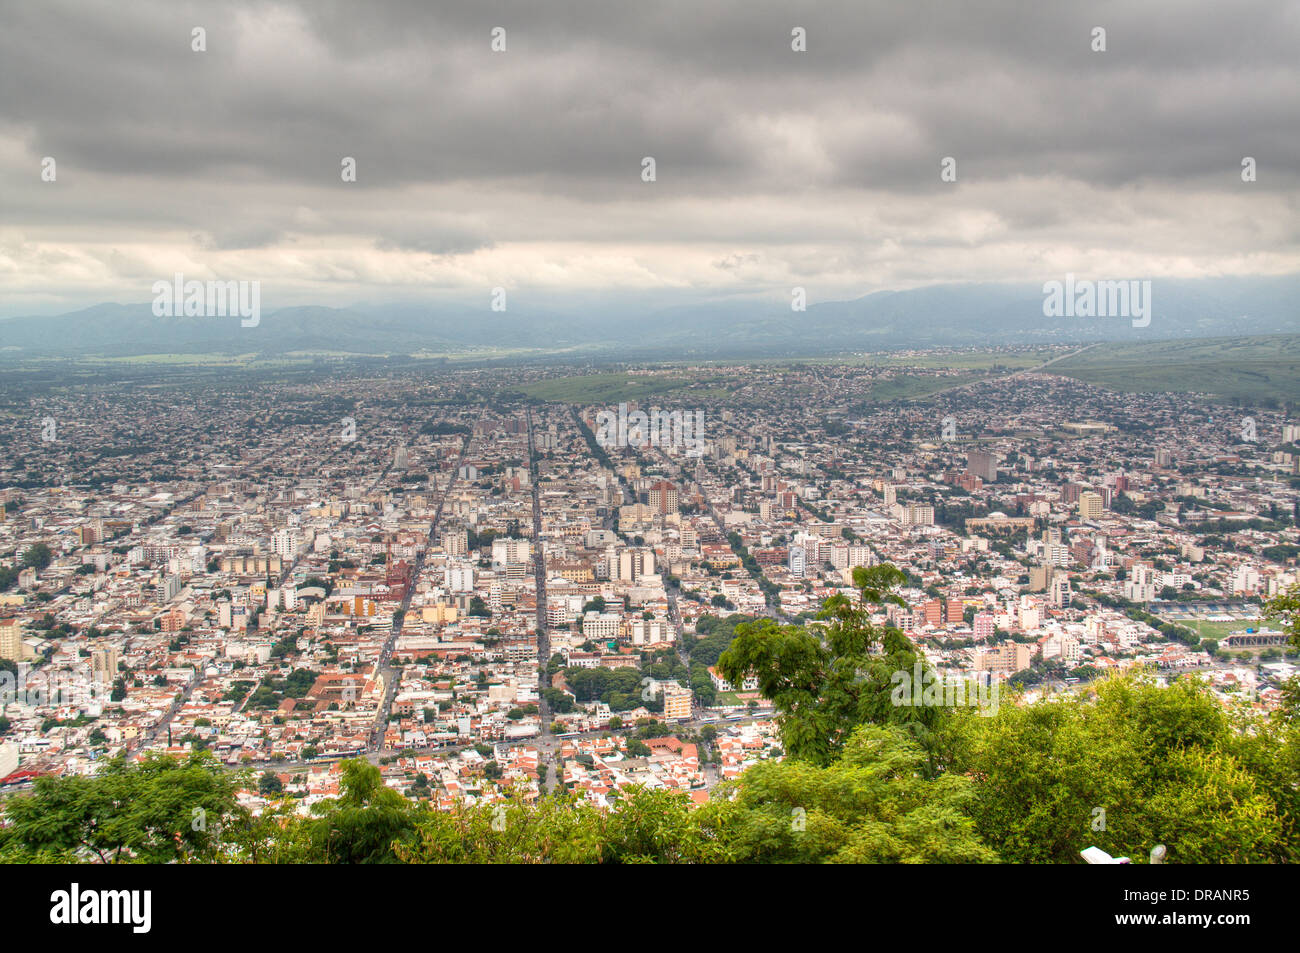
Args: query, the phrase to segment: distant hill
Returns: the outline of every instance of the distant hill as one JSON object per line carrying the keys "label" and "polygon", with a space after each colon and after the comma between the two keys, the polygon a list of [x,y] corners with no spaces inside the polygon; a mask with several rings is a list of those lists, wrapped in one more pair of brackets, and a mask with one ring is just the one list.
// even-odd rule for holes
{"label": "distant hill", "polygon": [[1135,329],[1126,318],[1044,317],[1041,285],[965,284],[876,293],[855,300],[819,303],[798,314],[782,303],[721,302],[653,310],[641,306],[573,314],[520,306],[513,299],[509,312],[492,312],[486,307],[384,305],[339,309],[315,306],[265,310],[258,328],[241,328],[239,318],[158,318],[148,304],[104,304],[58,316],[20,317],[0,320],[0,358],[123,356],[164,353],[281,354],[298,351],[374,354],[449,353],[486,349],[638,359],[798,356],[918,347],[1061,343],[1101,340],[1124,342],[1300,332],[1300,276],[1276,277],[1153,281],[1153,316],[1149,327]]}

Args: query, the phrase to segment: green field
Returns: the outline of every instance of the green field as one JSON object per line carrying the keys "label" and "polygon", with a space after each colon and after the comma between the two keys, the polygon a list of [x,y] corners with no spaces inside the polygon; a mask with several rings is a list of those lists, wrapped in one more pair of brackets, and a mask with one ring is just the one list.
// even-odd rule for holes
{"label": "green field", "polygon": [[[1077,346],[969,349],[908,354],[864,353],[809,359],[757,359],[746,363],[760,374],[770,367],[837,364],[900,369],[897,378],[875,382],[868,401],[921,400],[972,382],[1011,374],[1055,360],[1044,371],[1119,391],[1201,393],[1232,401],[1273,406],[1300,405],[1300,334],[1133,343],[1099,343],[1071,355]],[[728,368],[662,363],[653,374],[631,374],[621,371],[565,376],[531,383],[518,388],[527,397],[554,403],[593,404],[656,398],[677,401],[726,400],[749,381]],[[73,361],[73,366],[126,368],[142,366],[186,368],[196,373],[217,373],[225,369],[270,370],[306,365],[322,359],[344,360],[355,355],[326,351],[297,351],[278,355],[203,353],[159,353],[122,357],[104,356]],[[544,354],[536,349],[501,347],[419,352],[418,359],[440,358],[452,363],[581,355],[582,347]],[[942,368],[957,372],[950,377],[933,374]],[[40,371],[47,365],[39,360],[27,369]]]}
{"label": "green field", "polygon": [[1234,632],[1242,632],[1248,628],[1258,629],[1262,623],[1258,620],[1237,619],[1229,622],[1220,622],[1197,620],[1174,620],[1176,624],[1193,630],[1203,639],[1221,640],[1226,636]]}
{"label": "green field", "polygon": [[872,401],[881,402],[904,399],[922,399],[946,390],[979,380],[995,378],[1000,375],[969,373],[949,376],[939,376],[932,374],[905,375],[878,382],[871,387],[869,396]]}
{"label": "green field", "polygon": [[863,362],[880,366],[894,366],[920,369],[1019,370],[1037,366],[1069,352],[1072,347],[1042,347],[1011,351],[996,349],[964,351],[949,353],[906,355],[875,355]]}
{"label": "green field", "polygon": [[251,363],[257,356],[253,353],[237,355],[214,353],[163,353],[100,358],[96,360],[110,364],[153,364],[174,366],[197,365],[215,365],[242,366]]}
{"label": "green field", "polygon": [[1279,336],[1162,341],[1145,344],[1102,344],[1052,365],[1051,372],[1109,388],[1131,392],[1196,392],[1216,395],[1228,399],[1255,402],[1300,403],[1300,334]]}

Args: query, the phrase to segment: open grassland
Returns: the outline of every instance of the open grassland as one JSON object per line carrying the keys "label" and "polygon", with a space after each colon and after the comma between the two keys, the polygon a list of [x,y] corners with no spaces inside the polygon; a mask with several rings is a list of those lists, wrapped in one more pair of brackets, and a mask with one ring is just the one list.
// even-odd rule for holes
{"label": "open grassland", "polygon": [[1037,366],[1068,353],[1073,347],[1052,347],[1030,348],[1013,350],[995,349],[895,355],[882,354],[869,356],[863,363],[885,366],[906,367],[920,369],[945,369],[983,371],[1021,370]]}
{"label": "open grassland", "polygon": [[161,353],[124,356],[107,356],[85,361],[84,363],[102,363],[114,365],[146,364],[153,365],[186,366],[191,365],[211,365],[244,366],[254,362],[256,354],[237,355],[214,353]]}
{"label": "open grassland", "polygon": [[896,400],[922,399],[972,382],[998,376],[976,373],[952,375],[931,374],[901,375],[880,381],[872,385],[869,394],[871,400],[877,402],[885,402]]}
{"label": "open grassland", "polygon": [[1114,389],[1132,392],[1197,392],[1250,402],[1300,403],[1300,335],[1153,342],[1148,344],[1102,344],[1052,365],[1051,372]]}

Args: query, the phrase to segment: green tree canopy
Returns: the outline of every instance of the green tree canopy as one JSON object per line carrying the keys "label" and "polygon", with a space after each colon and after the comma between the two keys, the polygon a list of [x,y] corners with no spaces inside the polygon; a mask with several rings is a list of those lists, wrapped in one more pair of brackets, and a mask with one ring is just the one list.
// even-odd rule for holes
{"label": "green tree canopy", "polygon": [[892,590],[906,580],[904,574],[889,563],[854,570],[854,580],[861,596],[856,603],[840,593],[827,600],[817,618],[825,624],[808,628],[778,624],[769,618],[737,626],[735,639],[718,660],[718,670],[735,686],[751,675],[756,676],[761,694],[773,702],[780,714],[782,742],[788,755],[824,766],[835,759],[856,726],[868,723],[907,725],[919,740],[927,740],[941,712],[935,707],[897,705],[892,698],[895,672],[913,673],[922,660],[911,643],[899,630],[874,626],[868,615],[879,603],[900,601]]}
{"label": "green tree canopy", "polygon": [[207,861],[215,859],[221,842],[219,836],[224,825],[244,822],[247,816],[236,806],[235,793],[247,779],[226,771],[209,754],[197,753],[182,761],[169,757],[148,756],[136,764],[122,755],[107,762],[97,775],[37,779],[32,794],[13,798],[4,807],[8,826],[0,830],[0,857],[42,856],[46,860],[96,859],[104,863],[135,861],[165,863],[186,857]]}
{"label": "green tree canopy", "polygon": [[[1166,844],[1171,862],[1196,863],[1266,862],[1294,858],[1296,843],[1285,836],[1291,822],[1280,815],[1296,806],[1294,765],[1268,759],[1261,750],[1259,737],[1241,733],[1211,693],[1192,678],[1163,687],[1140,673],[1098,682],[1095,689],[1032,705],[1002,704],[994,718],[959,712],[946,728],[952,744],[949,770],[977,778],[971,812],[982,838],[1005,859],[1016,862],[1076,862],[1083,846],[1095,845],[1116,856],[1144,857],[1155,844]],[[1256,729],[1273,734],[1266,723]]]}

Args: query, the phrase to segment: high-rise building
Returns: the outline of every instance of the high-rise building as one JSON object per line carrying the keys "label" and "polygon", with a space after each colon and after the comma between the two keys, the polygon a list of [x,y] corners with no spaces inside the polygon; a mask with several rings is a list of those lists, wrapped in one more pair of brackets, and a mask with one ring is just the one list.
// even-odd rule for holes
{"label": "high-rise building", "polygon": [[995,482],[997,478],[997,465],[998,459],[997,455],[978,450],[972,450],[967,452],[967,466],[966,471],[969,475],[977,477],[986,482]]}
{"label": "high-rise building", "polygon": [[1247,594],[1255,592],[1260,586],[1260,574],[1256,568],[1243,563],[1234,570],[1231,580],[1232,594]]}
{"label": "high-rise building", "polygon": [[474,567],[469,561],[456,560],[448,562],[444,570],[444,585],[449,592],[454,593],[472,592],[474,588]]}
{"label": "high-rise building", "polygon": [[1081,520],[1094,520],[1100,518],[1104,510],[1103,503],[1103,496],[1091,490],[1080,493],[1078,503],[1079,513]]}
{"label": "high-rise building", "polygon": [[923,604],[919,611],[923,616],[926,624],[932,626],[938,626],[944,623],[945,619],[945,605],[942,599],[933,599]]}
{"label": "high-rise building", "polygon": [[673,629],[669,623],[661,619],[654,619],[648,620],[639,618],[627,622],[624,627],[625,633],[632,645],[636,646],[662,643],[675,641]]}
{"label": "high-rise building", "polygon": [[1081,484],[1072,481],[1064,484],[1060,492],[1060,498],[1062,503],[1066,505],[1074,504],[1078,502],[1080,495],[1089,488]]}
{"label": "high-rise building", "polygon": [[805,574],[805,551],[803,546],[796,543],[792,543],[789,548],[788,557],[788,569],[791,575],[795,578],[803,578]]}
{"label": "high-rise building", "polygon": [[510,566],[517,566],[527,564],[531,557],[531,546],[528,540],[508,537],[493,539],[492,544],[492,568],[496,571],[501,571]]}
{"label": "high-rise building", "polygon": [[935,513],[933,505],[913,503],[906,506],[901,515],[901,521],[910,526],[933,526],[935,522]]}
{"label": "high-rise building", "polygon": [[1026,632],[1032,632],[1039,628],[1041,620],[1041,609],[1038,602],[1032,597],[1026,595],[1022,597],[1017,609],[1019,626]]}
{"label": "high-rise building", "polygon": [[825,546],[823,538],[815,533],[799,533],[805,552],[805,567],[819,567],[824,561],[823,553]]}
{"label": "high-rise building", "polygon": [[468,553],[468,531],[462,528],[460,529],[444,531],[442,539],[444,552],[450,557],[465,557]]}
{"label": "high-rise building", "polygon": [[302,542],[301,537],[296,529],[288,528],[276,531],[272,536],[271,543],[272,552],[284,559],[291,560],[295,558]]}
{"label": "high-rise building", "polygon": [[91,651],[91,666],[93,680],[101,684],[111,683],[115,679],[118,668],[119,658],[118,650],[113,647],[97,647]]}
{"label": "high-rise building", "polygon": [[1064,573],[1055,575],[1049,587],[1049,596],[1052,606],[1058,608],[1070,607],[1072,595],[1070,580]]}
{"label": "high-rise building", "polygon": [[1127,578],[1124,585],[1124,597],[1130,601],[1143,603],[1153,601],[1156,593],[1156,587],[1154,569],[1149,563],[1136,562],[1129,568]]}
{"label": "high-rise building", "polygon": [[676,683],[664,683],[664,718],[689,718],[692,714],[692,692]]}
{"label": "high-rise building", "polygon": [[679,508],[679,496],[677,487],[669,481],[658,481],[651,486],[648,492],[648,503],[651,508],[662,514],[669,513],[675,513]]}
{"label": "high-rise building", "polygon": [[26,648],[23,642],[24,627],[20,621],[14,618],[0,620],[0,658],[16,661],[23,661],[26,656]]}
{"label": "high-rise building", "polygon": [[848,549],[848,561],[847,566],[851,568],[860,567],[869,567],[876,564],[876,558],[874,553],[870,547],[866,545],[850,545]]}
{"label": "high-rise building", "polygon": [[617,564],[612,567],[613,571],[611,575],[617,582],[632,582],[644,576],[654,575],[654,552],[650,549],[639,549],[625,548],[617,551]]}
{"label": "high-rise building", "polygon": [[995,675],[1009,676],[1030,666],[1033,654],[1030,646],[1012,641],[1007,641],[992,649],[978,650],[975,655],[974,665],[975,671],[988,672]]}

